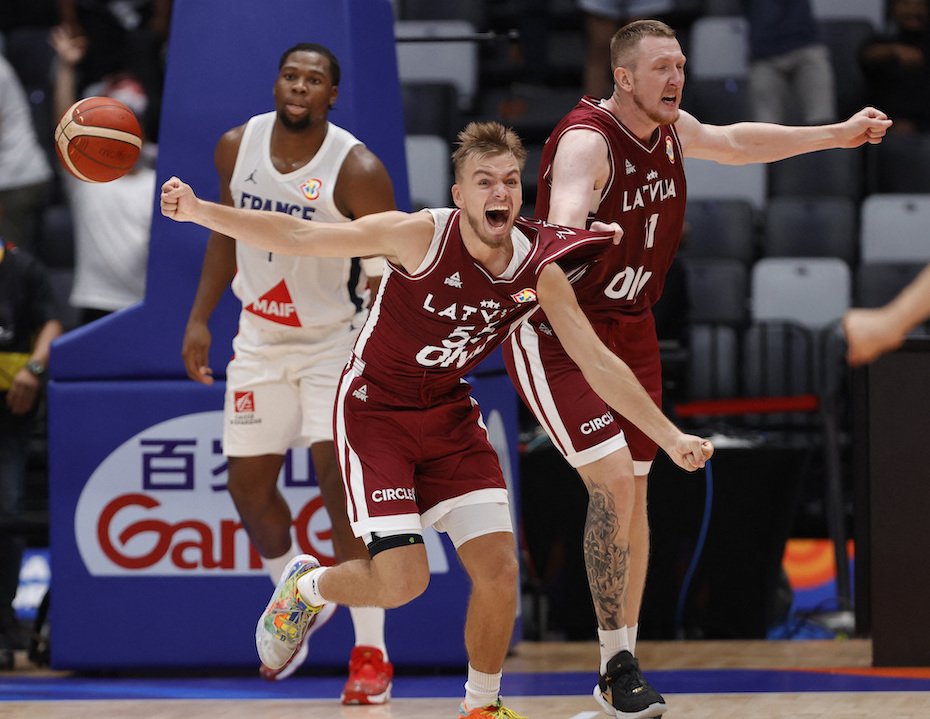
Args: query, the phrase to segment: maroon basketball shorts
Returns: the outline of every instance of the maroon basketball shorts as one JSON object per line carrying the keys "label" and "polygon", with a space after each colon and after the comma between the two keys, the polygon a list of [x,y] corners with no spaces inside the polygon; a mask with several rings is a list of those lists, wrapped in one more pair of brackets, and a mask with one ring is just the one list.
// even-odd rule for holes
{"label": "maroon basketball shorts", "polygon": [[[504,346],[504,357],[508,372],[524,401],[567,461],[576,468],[594,462],[628,445],[634,462],[634,470],[637,475],[647,474],[656,455],[657,445],[630,422],[608,406],[589,386],[582,373],[566,352],[545,319],[535,318],[519,327]],[[659,350],[652,313],[634,316],[619,316],[591,321],[603,343],[629,366],[657,405],[661,405],[661,368]]]}
{"label": "maroon basketball shorts", "polygon": [[508,503],[507,489],[497,455],[491,444],[478,407],[465,382],[426,408],[399,400],[398,392],[381,387],[350,362],[339,386],[335,408],[334,431],[338,456],[346,490],[347,513],[356,536],[404,531],[416,531],[434,524],[454,509],[468,505],[488,503]]}

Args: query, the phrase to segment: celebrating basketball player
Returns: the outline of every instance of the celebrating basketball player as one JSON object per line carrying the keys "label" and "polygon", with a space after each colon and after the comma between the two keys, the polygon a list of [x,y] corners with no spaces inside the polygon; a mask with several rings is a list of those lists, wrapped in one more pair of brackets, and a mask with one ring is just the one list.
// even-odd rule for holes
{"label": "celebrating basketball player", "polygon": [[[623,26],[613,37],[610,56],[615,89],[609,99],[584,98],[557,124],[543,150],[535,212],[553,222],[582,228],[589,219],[620,223],[625,233],[623,243],[606,251],[604,261],[576,283],[577,296],[601,339],[626,362],[659,405],[661,394],[660,356],[651,307],[658,298],[682,234],[686,190],[683,158],[687,156],[730,164],[769,162],[820,149],[852,147],[879,142],[892,122],[881,112],[868,107],[844,122],[820,127],[790,127],[761,123],[743,123],[722,127],[705,125],[679,109],[684,80],[685,57],[672,29],[663,23],[649,19]],[[646,508],[646,482],[657,445],[637,428],[635,419],[603,399],[572,360],[572,354],[544,314],[538,313],[505,345],[505,359],[512,379],[557,448],[578,471],[590,496],[584,543],[589,586],[594,600],[601,651],[600,677],[593,694],[606,713],[620,717],[655,717],[665,712],[665,701],[643,678],[634,655],[640,605],[646,576],[649,541]],[[611,420],[588,432],[591,417],[610,416]]]}
{"label": "celebrating basketball player", "polygon": [[318,256],[383,255],[389,260],[379,296],[360,334],[339,386],[335,412],[336,439],[352,528],[367,542],[370,558],[321,569],[310,555],[293,559],[258,624],[255,636],[262,661],[270,667],[286,667],[320,612],[331,602],[349,605],[395,607],[411,601],[426,589],[430,573],[421,531],[428,525],[448,533],[473,584],[464,628],[469,665],[461,716],[473,719],[518,719],[519,715],[501,705],[501,673],[516,614],[518,571],[507,493],[501,469],[464,376],[540,303],[573,359],[606,402],[623,410],[682,467],[693,471],[713,452],[709,441],[680,433],[662,414],[625,365],[600,342],[577,303],[566,275],[594,261],[619,235],[619,227],[597,223],[589,232],[516,217],[523,200],[520,173],[527,154],[516,134],[496,123],[471,123],[461,134],[453,156],[455,209],[431,209],[412,214],[391,211],[340,224],[301,221],[278,213],[238,210],[199,200],[183,182],[173,177],[162,188],[161,213],[178,221],[192,221],[268,252]]}
{"label": "celebrating basketball player", "polygon": [[[292,541],[290,510],[276,483],[288,448],[309,446],[316,478],[330,518],[336,562],[368,557],[364,544],[353,536],[345,514],[345,499],[333,446],[332,410],[340,374],[364,319],[384,266],[381,259],[289,257],[256,249],[215,231],[209,237],[199,284],[184,335],[182,353],[188,376],[207,385],[213,381],[207,357],[212,338],[207,323],[229,282],[242,305],[232,361],[227,366],[223,445],[228,461],[228,488],[245,527],[274,583],[299,550]],[[350,133],[328,121],[328,113],[337,101],[341,70],[337,59],[327,47],[305,42],[283,52],[274,86],[275,109],[224,133],[214,151],[222,203],[236,207],[282,207],[314,222],[342,222],[395,207],[391,181],[381,161]],[[351,608],[356,640],[341,700],[348,704],[378,704],[389,700],[393,673],[384,640],[384,609],[362,606]],[[256,421],[238,424],[234,397],[249,392]],[[280,680],[294,671],[306,655],[306,647],[286,669],[262,667],[263,677]],[[327,605],[326,619],[336,607]]]}

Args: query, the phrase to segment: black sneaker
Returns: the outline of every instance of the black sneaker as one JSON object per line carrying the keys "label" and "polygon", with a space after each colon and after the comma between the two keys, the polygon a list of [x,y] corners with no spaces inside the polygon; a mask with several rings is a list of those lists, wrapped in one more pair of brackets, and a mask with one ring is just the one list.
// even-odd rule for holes
{"label": "black sneaker", "polygon": [[644,719],[658,717],[666,712],[667,706],[664,699],[644,678],[639,668],[638,662],[629,651],[624,650],[615,655],[608,663],[606,675],[600,676],[598,683],[594,690],[593,695],[606,714],[623,719]]}

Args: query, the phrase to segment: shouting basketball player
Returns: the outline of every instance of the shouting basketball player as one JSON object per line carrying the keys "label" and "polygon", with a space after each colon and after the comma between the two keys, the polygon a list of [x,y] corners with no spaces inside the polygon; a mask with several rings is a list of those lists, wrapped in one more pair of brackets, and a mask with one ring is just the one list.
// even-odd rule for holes
{"label": "shouting basketball player", "polygon": [[[684,156],[732,164],[769,162],[820,149],[852,147],[879,142],[892,122],[880,111],[867,107],[844,122],[820,127],[791,127],[762,123],[740,123],[723,127],[706,125],[679,109],[685,77],[685,57],[672,29],[657,20],[642,20],[623,27],[612,38],[610,58],[615,90],[608,99],[585,97],[556,126],[545,146],[541,160],[536,212],[552,222],[583,227],[589,219],[620,223],[625,232],[624,242],[607,250],[603,262],[576,283],[577,296],[602,340],[627,363],[659,405],[661,394],[661,364],[651,306],[659,297],[682,234],[686,196]],[[505,348],[508,371],[555,445],[578,471],[589,494],[584,545],[586,568],[598,623],[601,652],[600,676],[593,694],[606,713],[624,719],[660,716],[667,708],[663,698],[643,677],[634,654],[639,611],[646,576],[649,542],[646,506],[646,483],[657,445],[635,427],[637,421],[603,399],[575,364],[562,336],[554,336],[541,312],[520,328]],[[589,419],[604,416],[612,419],[589,432]]]}
{"label": "shouting basketball player", "polygon": [[319,613],[331,602],[355,606],[396,607],[411,601],[426,589],[430,574],[421,530],[428,525],[448,533],[473,584],[464,628],[469,667],[460,717],[475,719],[518,719],[519,715],[501,705],[501,673],[516,614],[518,571],[507,492],[500,466],[464,377],[538,305],[546,309],[553,327],[596,390],[612,405],[620,407],[681,466],[693,471],[713,453],[709,442],[680,432],[661,413],[625,365],[600,342],[577,303],[566,273],[591,262],[620,235],[617,225],[594,225],[595,232],[561,227],[516,217],[522,202],[521,170],[527,154],[516,134],[496,123],[472,123],[461,133],[453,159],[455,181],[451,194],[458,209],[431,209],[415,213],[387,212],[340,224],[301,221],[279,213],[237,210],[197,199],[189,186],[172,177],[162,188],[161,213],[178,221],[192,221],[265,251],[314,256],[385,255],[388,262],[380,293],[354,348],[339,386],[335,412],[336,437],[349,514],[355,534],[365,538],[371,558],[322,569],[310,555],[293,559],[260,620],[255,633],[260,656],[269,667],[287,666]]}

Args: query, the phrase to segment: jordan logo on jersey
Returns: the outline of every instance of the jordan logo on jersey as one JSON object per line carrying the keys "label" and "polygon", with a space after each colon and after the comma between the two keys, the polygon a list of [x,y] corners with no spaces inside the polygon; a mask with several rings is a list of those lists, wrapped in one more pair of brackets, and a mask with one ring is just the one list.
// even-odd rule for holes
{"label": "jordan logo on jersey", "polygon": [[367,394],[368,390],[367,385],[363,385],[352,392],[352,396],[359,400],[363,402],[367,402],[368,398]]}
{"label": "jordan logo on jersey", "polygon": [[455,272],[454,274],[444,279],[444,284],[460,289],[463,285],[459,272]]}
{"label": "jordan logo on jersey", "polygon": [[301,322],[289,291],[284,280],[280,282],[245,309],[249,312],[272,322],[292,327],[302,327]]}

